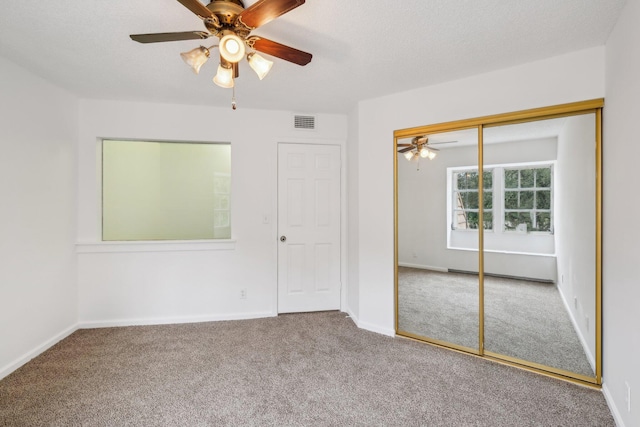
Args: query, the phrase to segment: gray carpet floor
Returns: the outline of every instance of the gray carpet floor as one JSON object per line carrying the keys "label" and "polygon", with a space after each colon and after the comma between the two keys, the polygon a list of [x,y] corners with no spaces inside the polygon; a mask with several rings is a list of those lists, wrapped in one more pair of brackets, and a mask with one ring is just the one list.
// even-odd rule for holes
{"label": "gray carpet floor", "polygon": [[7,377],[0,382],[0,426],[424,426],[615,426],[601,392],[466,355],[400,338],[391,338],[359,329],[342,312],[285,315],[266,319],[190,324],[79,330]]}
{"label": "gray carpet floor", "polygon": [[[552,284],[531,281],[485,276],[485,350],[592,377],[594,373],[563,304],[557,288]],[[399,267],[399,326],[401,330],[472,348],[478,348],[478,275],[439,272],[403,267]]]}

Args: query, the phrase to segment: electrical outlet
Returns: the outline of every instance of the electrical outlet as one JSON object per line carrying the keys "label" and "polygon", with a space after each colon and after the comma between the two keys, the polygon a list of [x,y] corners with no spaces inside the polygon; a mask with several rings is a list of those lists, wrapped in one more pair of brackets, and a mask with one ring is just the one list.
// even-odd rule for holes
{"label": "electrical outlet", "polygon": [[418,253],[414,252],[413,251],[412,256],[414,259],[417,258],[417,254]]}
{"label": "electrical outlet", "polygon": [[247,297],[247,292],[246,288],[244,288],[240,290],[240,299],[246,299]]}
{"label": "electrical outlet", "polygon": [[577,297],[574,296],[574,308],[577,309],[578,307],[578,301]]}
{"label": "electrical outlet", "polygon": [[626,395],[625,400],[627,404],[627,408],[628,412],[631,412],[631,391],[629,383],[625,381],[626,389]]}

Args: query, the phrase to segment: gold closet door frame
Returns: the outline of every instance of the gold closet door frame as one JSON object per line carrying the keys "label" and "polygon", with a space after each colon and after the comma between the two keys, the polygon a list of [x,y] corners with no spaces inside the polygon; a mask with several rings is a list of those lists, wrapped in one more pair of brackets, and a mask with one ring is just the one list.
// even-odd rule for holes
{"label": "gold closet door frame", "polygon": [[[397,130],[394,133],[394,289],[395,325],[396,335],[484,358],[544,375],[600,389],[602,382],[602,110],[604,106],[604,98],[590,100],[525,110]],[[596,307],[595,332],[596,336],[596,361],[595,378],[560,369],[484,350],[484,227],[479,227],[478,237],[479,307],[479,346],[475,349],[399,330],[398,283],[398,140],[428,134],[465,130],[478,128],[478,170],[484,169],[483,154],[483,128],[523,123],[540,120],[595,113],[596,159],[595,169],[596,175],[596,255],[595,277]],[[478,189],[483,189],[483,173],[479,173]],[[479,209],[479,223],[483,224],[484,209]],[[483,191],[479,191],[479,206],[483,206]]]}

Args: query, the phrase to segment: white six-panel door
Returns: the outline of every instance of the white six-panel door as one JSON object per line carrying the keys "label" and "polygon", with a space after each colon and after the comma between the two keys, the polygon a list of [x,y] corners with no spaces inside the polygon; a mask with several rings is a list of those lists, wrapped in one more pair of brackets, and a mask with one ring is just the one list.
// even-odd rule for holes
{"label": "white six-panel door", "polygon": [[335,310],[340,308],[340,176],[340,147],[329,145],[301,144],[278,144],[278,313]]}

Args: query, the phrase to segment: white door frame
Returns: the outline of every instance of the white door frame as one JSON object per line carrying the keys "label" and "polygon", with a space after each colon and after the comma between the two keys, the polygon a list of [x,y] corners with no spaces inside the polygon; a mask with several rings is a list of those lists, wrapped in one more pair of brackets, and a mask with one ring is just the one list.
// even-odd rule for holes
{"label": "white door frame", "polygon": [[280,143],[316,144],[317,145],[336,145],[341,147],[341,201],[341,210],[340,214],[341,228],[341,239],[340,243],[341,251],[340,275],[341,283],[341,298],[340,311],[347,311],[347,302],[348,286],[347,282],[348,270],[347,221],[347,169],[346,171],[347,157],[346,140],[326,138],[320,138],[298,137],[294,138],[288,137],[281,137],[276,141],[274,149],[275,153],[275,175],[274,179],[275,183],[275,197],[273,198],[272,211],[276,213],[274,216],[272,236],[273,236],[273,246],[275,253],[275,262],[276,264],[274,290],[272,299],[273,315],[278,316],[278,246],[279,242],[278,227],[279,220],[278,213],[278,207],[279,203],[278,196],[278,151]]}

